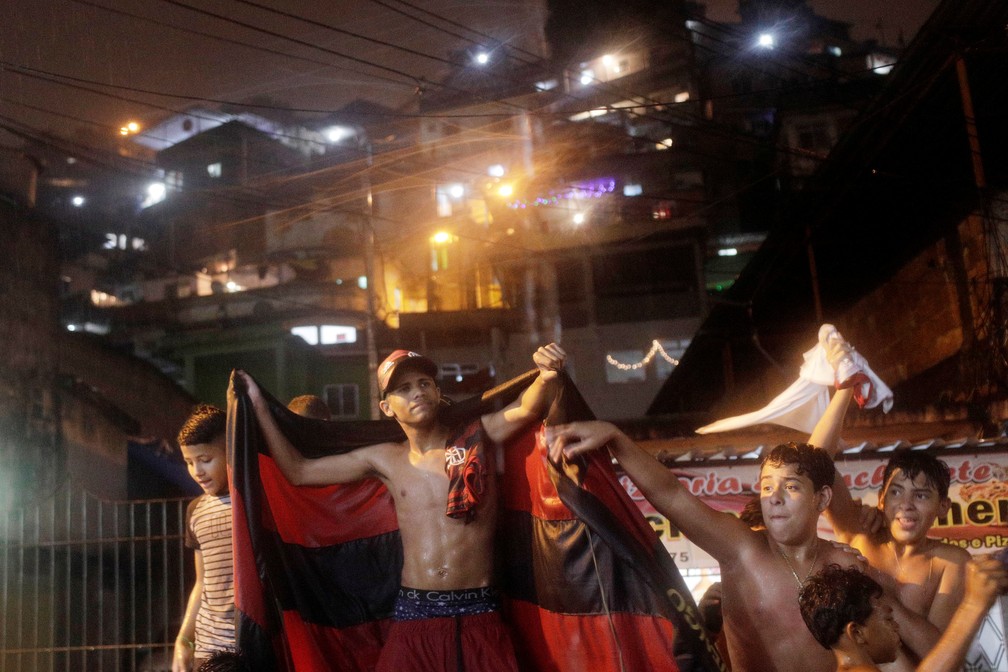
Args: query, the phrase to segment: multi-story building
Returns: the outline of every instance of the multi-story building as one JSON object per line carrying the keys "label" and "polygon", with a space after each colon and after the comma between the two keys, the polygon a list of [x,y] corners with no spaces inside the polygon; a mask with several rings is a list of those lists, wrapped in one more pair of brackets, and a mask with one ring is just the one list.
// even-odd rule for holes
{"label": "multi-story building", "polygon": [[[356,103],[334,117],[305,124],[194,110],[135,137],[156,151],[165,200],[146,203],[133,230],[142,246],[122,273],[91,298],[105,310],[92,323],[106,323],[111,336],[169,372],[197,397],[222,400],[227,372],[236,365],[248,369],[281,397],[306,392],[324,393],[338,417],[366,417],[374,410],[373,365],[392,347],[414,347],[445,363],[444,387],[451,394],[468,394],[529,368],[529,354],[540,343],[561,339],[571,355],[571,371],[599,414],[619,418],[641,416],[706,314],[708,292],[727,288],[749,249],[755,249],[776,206],[760,209],[765,184],[785,188],[812,154],[775,150],[794,139],[833,140],[801,126],[810,119],[826,119],[838,128],[850,112],[830,96],[791,90],[763,95],[792,66],[765,55],[740,53],[742,37],[724,40],[691,3],[658,3],[652,15],[637,7],[610,17],[611,31],[577,22],[558,4],[547,23],[554,59],[499,46],[456,53],[456,66],[447,79],[424,86],[417,107],[405,114]],[[820,20],[798,4],[791,8],[809,27],[797,52],[819,49],[816,59],[840,59],[830,47],[853,52],[842,25]],[[709,55],[735,49],[743,71],[778,70],[777,80],[752,78],[726,94],[725,62]],[[822,65],[806,65],[800,81],[813,82]],[[799,58],[775,42],[776,54]],[[756,182],[747,182],[761,170],[769,171]]]}

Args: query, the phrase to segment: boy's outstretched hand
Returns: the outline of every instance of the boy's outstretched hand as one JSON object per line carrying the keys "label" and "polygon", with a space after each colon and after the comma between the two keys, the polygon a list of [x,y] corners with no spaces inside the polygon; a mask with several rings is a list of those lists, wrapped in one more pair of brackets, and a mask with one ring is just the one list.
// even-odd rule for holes
{"label": "boy's outstretched hand", "polygon": [[562,457],[571,458],[604,447],[618,432],[616,427],[610,423],[602,421],[581,421],[546,428],[546,437],[550,458],[553,462],[560,462]]}
{"label": "boy's outstretched hand", "polygon": [[566,356],[565,352],[557,343],[551,343],[541,347],[533,354],[533,361],[539,370],[542,380],[548,382],[556,379],[560,372],[564,367]]}
{"label": "boy's outstretched hand", "polygon": [[973,558],[967,565],[965,588],[964,603],[971,603],[985,610],[991,608],[998,594],[1004,594],[1008,589],[1008,569],[1002,561],[992,555],[981,555]]}
{"label": "boy's outstretched hand", "polygon": [[228,397],[232,398],[236,392],[242,390],[246,391],[250,400],[254,402],[262,398],[262,394],[255,380],[245,372],[239,369],[234,369],[232,374],[228,391]]}

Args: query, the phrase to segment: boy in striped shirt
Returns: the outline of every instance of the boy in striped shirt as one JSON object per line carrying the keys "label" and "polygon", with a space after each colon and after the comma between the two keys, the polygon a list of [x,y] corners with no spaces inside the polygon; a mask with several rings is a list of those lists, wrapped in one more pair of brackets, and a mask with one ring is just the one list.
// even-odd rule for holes
{"label": "boy in striped shirt", "polygon": [[194,550],[196,580],[175,642],[172,672],[189,672],[196,669],[216,652],[235,649],[233,561],[231,534],[232,528],[231,500],[228,484],[225,436],[226,432],[226,412],[212,405],[198,405],[179,431],[178,442],[190,475],[205,492],[190,503],[186,513],[185,536],[186,545]]}

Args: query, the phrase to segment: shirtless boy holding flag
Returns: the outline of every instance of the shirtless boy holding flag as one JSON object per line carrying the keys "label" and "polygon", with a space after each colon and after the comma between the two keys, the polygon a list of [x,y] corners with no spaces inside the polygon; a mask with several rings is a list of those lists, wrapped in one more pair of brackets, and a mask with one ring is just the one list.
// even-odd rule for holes
{"label": "shirtless boy holding flag", "polygon": [[464,669],[468,672],[515,671],[517,667],[509,634],[499,616],[499,601],[493,586],[493,541],[496,528],[497,496],[492,450],[484,450],[484,440],[499,443],[543,415],[565,360],[565,353],[556,343],[539,348],[532,357],[540,375],[516,401],[463,427],[448,427],[439,420],[441,393],[436,384],[437,366],[432,360],[404,349],[392,353],[377,369],[382,413],[400,423],[407,440],[372,445],[345,453],[315,458],[303,457],[279,430],[254,379],[239,371],[236,376],[246,387],[256,417],[272,457],[286,478],[295,485],[321,485],[352,482],[371,477],[381,479],[394,499],[404,554],[400,594],[395,606],[395,618],[376,670],[401,672]]}
{"label": "shirtless boy holding flag", "polygon": [[[722,614],[732,668],[737,672],[767,671],[834,672],[834,655],[817,643],[803,623],[797,596],[809,575],[828,564],[847,566],[864,564],[856,556],[817,536],[817,520],[829,504],[835,469],[827,454],[807,444],[778,445],[765,456],[761,467],[758,487],[765,528],[754,530],[732,513],[716,511],[687,490],[673,473],[609,422],[575,422],[546,430],[552,460],[571,459],[587,452],[607,448],[651,504],[691,541],[718,560],[722,577]],[[843,414],[834,412],[845,406],[851,390],[838,392],[839,402],[830,406],[810,438],[810,444],[827,445],[834,443]]]}

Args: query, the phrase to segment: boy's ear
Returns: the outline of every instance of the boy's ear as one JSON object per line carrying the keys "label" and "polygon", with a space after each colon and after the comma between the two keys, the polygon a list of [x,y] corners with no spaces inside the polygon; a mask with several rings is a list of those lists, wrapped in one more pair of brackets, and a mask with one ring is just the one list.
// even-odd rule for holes
{"label": "boy's ear", "polygon": [[394,414],[390,407],[388,403],[385,399],[379,400],[379,407],[386,416],[391,418],[394,417]]}
{"label": "boy's ear", "polygon": [[817,508],[820,513],[824,512],[827,509],[832,498],[832,487],[827,485],[822,487],[816,494],[817,504]]}
{"label": "boy's ear", "polygon": [[861,625],[854,621],[850,621],[844,628],[844,632],[851,641],[860,646],[862,646],[866,643],[862,631]]}

